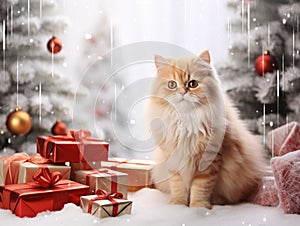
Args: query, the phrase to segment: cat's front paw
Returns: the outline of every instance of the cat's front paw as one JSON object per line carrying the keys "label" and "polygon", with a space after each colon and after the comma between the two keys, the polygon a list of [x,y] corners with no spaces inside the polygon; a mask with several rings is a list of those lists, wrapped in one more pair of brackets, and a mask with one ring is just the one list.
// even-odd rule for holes
{"label": "cat's front paw", "polygon": [[170,204],[177,205],[175,204],[180,205],[188,205],[188,204],[187,200],[175,198],[170,198],[168,202],[168,204]]}
{"label": "cat's front paw", "polygon": [[191,202],[189,206],[189,207],[193,208],[194,207],[203,207],[208,209],[212,209],[212,205],[208,202]]}

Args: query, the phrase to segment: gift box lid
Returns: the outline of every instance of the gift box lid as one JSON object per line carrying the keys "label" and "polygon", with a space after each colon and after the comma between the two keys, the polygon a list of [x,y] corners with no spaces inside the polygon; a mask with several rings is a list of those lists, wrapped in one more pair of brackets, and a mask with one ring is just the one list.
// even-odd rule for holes
{"label": "gift box lid", "polygon": [[98,168],[100,169],[92,170],[75,170],[74,173],[76,175],[88,175],[92,177],[102,177],[100,178],[106,177],[110,178],[112,175],[121,176],[127,177],[128,175],[129,174],[118,171],[113,170],[106,168]]}
{"label": "gift box lid", "polygon": [[32,176],[31,174],[27,175],[26,169],[31,169],[32,172],[34,169],[34,172],[41,168],[47,168],[51,171],[50,172],[54,171],[58,171],[63,174],[62,175],[63,179],[70,179],[71,169],[71,167],[70,166],[54,164],[36,164],[28,162],[25,162],[20,165],[20,167],[18,179],[18,183],[23,183],[33,181]]}
{"label": "gift box lid", "polygon": [[66,191],[82,189],[85,190],[85,189],[89,189],[89,186],[78,183],[70,180],[66,180],[62,179],[54,186],[48,189],[47,189],[40,187],[34,182],[25,183],[21,184],[17,184],[5,185],[3,188],[4,192],[6,190],[19,195],[20,196],[32,195],[36,194],[47,193],[52,193],[55,191]]}
{"label": "gift box lid", "polygon": [[138,159],[130,159],[130,160],[125,158],[111,157],[110,158],[109,156],[108,161],[115,162],[123,162],[135,164],[151,165],[154,165],[155,163],[156,162],[152,160]]}
{"label": "gift box lid", "polygon": [[[72,139],[68,140],[67,139],[65,140],[50,140],[48,141],[54,143],[58,144],[62,144],[66,143],[73,144],[77,144],[77,145],[81,143],[80,141],[74,140],[70,140]],[[105,144],[105,145],[109,143],[104,141],[103,140],[91,138],[87,138],[85,141],[86,143],[91,144]],[[49,136],[38,136],[37,138],[39,139],[48,140],[49,138]],[[51,136],[54,137],[56,136]],[[59,137],[58,135],[57,137]]]}
{"label": "gift box lid", "polygon": [[128,174],[126,173],[121,172],[105,168],[100,168],[95,171],[99,171],[97,172],[99,173],[91,175],[94,177],[111,177],[112,174],[115,174],[117,176],[128,176]]}
{"label": "gift box lid", "polygon": [[130,160],[122,158],[108,158],[108,161],[102,161],[101,164],[102,167],[114,167],[128,169],[132,169],[147,170],[147,171],[152,169],[155,162],[150,160],[146,160],[132,159]]}

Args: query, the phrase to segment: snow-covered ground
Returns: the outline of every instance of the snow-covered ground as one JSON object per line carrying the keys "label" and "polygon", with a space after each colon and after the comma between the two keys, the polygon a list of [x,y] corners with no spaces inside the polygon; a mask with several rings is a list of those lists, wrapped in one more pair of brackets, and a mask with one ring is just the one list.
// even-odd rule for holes
{"label": "snow-covered ground", "polygon": [[300,215],[288,215],[283,213],[280,207],[266,207],[250,204],[242,204],[231,206],[214,206],[212,210],[208,210],[203,208],[189,208],[185,206],[173,205],[167,205],[168,196],[157,190],[151,189],[143,189],[135,193],[129,193],[129,199],[133,200],[133,207],[131,215],[125,215],[114,218],[108,218],[100,219],[88,214],[84,214],[81,209],[73,204],[66,204],[63,210],[55,212],[44,212],[39,214],[34,218],[19,218],[14,215],[8,210],[0,210],[0,226],[17,226],[21,225],[40,226],[93,226],[97,225],[114,226],[118,225],[143,226],[153,225],[158,226],[201,226],[199,225],[208,226],[214,225],[219,226],[233,226],[237,225],[242,226],[272,226],[276,225],[281,226],[300,226]]}

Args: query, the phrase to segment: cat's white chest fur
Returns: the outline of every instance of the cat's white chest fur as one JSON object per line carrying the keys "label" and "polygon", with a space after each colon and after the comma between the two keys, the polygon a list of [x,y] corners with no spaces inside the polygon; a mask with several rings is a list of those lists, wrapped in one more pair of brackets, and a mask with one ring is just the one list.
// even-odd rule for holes
{"label": "cat's white chest fur", "polygon": [[190,156],[194,150],[193,150],[196,146],[199,139],[200,132],[204,137],[207,136],[205,126],[207,126],[207,117],[199,111],[195,110],[190,110],[183,113],[177,112],[172,114],[166,119],[168,127],[167,130],[167,134],[166,138],[174,141],[174,137],[177,142],[178,142],[176,146]]}
{"label": "cat's white chest fur", "polygon": [[199,140],[199,133],[202,133],[203,136],[207,136],[204,123],[201,119],[198,111],[196,115],[195,112],[189,111],[191,112],[182,112],[180,115],[178,112],[165,119],[167,127],[166,134],[166,140],[168,143],[177,142],[173,145],[176,147],[170,154],[168,161],[168,165],[169,169],[175,171],[180,170],[187,166],[193,156],[199,152],[198,148]]}

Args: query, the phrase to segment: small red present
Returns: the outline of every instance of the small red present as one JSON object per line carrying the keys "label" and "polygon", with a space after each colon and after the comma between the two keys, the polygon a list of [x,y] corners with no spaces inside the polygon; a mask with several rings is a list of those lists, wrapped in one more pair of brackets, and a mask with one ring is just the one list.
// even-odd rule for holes
{"label": "small red present", "polygon": [[66,203],[73,203],[79,206],[80,202],[80,197],[88,194],[89,186],[84,185],[68,180],[61,180],[62,175],[58,172],[50,173],[49,169],[45,168],[46,169],[40,169],[34,176],[35,182],[31,182],[24,184],[16,184],[8,185],[0,187],[1,200],[2,202],[0,207],[4,209],[9,209],[16,215],[20,217],[34,217],[40,212],[48,210],[53,211],[62,209]]}
{"label": "small red present", "polygon": [[300,150],[296,150],[298,151],[291,152],[279,157],[273,157],[271,160],[271,165],[273,170],[276,183],[278,188],[278,192],[281,205],[285,213],[296,214],[294,213],[300,214]]}
{"label": "small red present", "polygon": [[59,165],[49,164],[50,162],[49,160],[43,157],[37,153],[33,155],[29,156],[28,154],[24,153],[18,153],[8,156],[4,156],[0,157],[0,186],[4,185],[22,183],[33,181],[32,177],[39,169],[44,168],[49,168],[50,172],[59,171],[62,175],[64,179],[70,179],[71,168],[68,166],[60,164]]}
{"label": "small red present", "polygon": [[37,151],[44,157],[55,163],[70,162],[84,162],[103,161],[107,160],[108,156],[108,150],[109,144],[101,140],[95,139],[90,138],[90,132],[86,130],[81,130],[75,131],[71,130],[67,132],[67,135],[51,136],[41,136],[37,137],[36,141],[37,145]]}
{"label": "small red present", "polygon": [[281,156],[289,152],[294,151],[300,149],[300,124],[296,122],[291,122],[291,123],[284,125],[269,132],[268,137],[268,141],[269,147],[272,152],[275,156]]}
{"label": "small red present", "polygon": [[128,191],[133,192],[145,187],[154,188],[153,184],[151,180],[151,171],[154,165],[154,162],[150,160],[145,160],[133,159],[129,160],[121,158],[109,158],[108,161],[102,161],[101,163],[101,167],[106,168],[107,168],[128,174]]}

